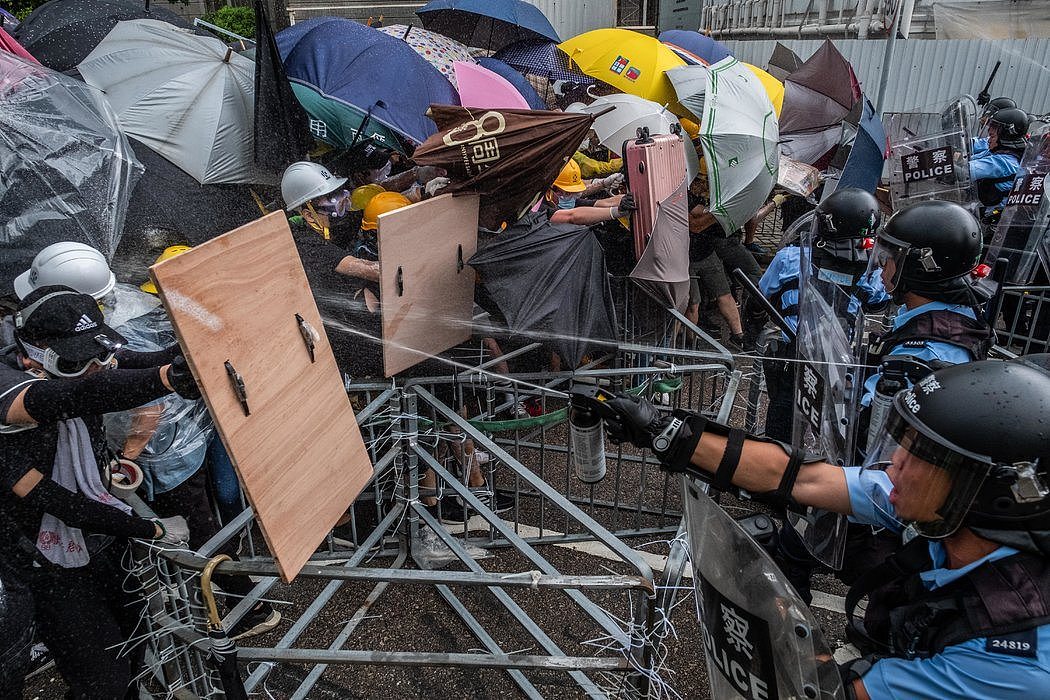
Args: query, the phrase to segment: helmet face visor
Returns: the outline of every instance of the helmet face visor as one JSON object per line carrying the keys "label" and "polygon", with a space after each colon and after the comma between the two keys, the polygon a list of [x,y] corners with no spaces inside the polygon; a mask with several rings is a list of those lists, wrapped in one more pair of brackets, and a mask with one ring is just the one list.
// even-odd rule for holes
{"label": "helmet face visor", "polygon": [[910,423],[895,406],[890,412],[883,433],[869,449],[864,469],[883,471],[892,487],[888,494],[872,495],[873,505],[889,519],[898,521],[902,528],[929,538],[946,537],[956,531],[970,508],[990,469],[990,463],[977,456],[965,454],[941,443],[918,426]]}
{"label": "helmet face visor", "polygon": [[909,247],[894,241],[880,234],[875,240],[874,246],[870,253],[867,274],[870,278],[874,274],[881,275],[885,289],[889,292],[894,291],[899,284],[903,271]]}

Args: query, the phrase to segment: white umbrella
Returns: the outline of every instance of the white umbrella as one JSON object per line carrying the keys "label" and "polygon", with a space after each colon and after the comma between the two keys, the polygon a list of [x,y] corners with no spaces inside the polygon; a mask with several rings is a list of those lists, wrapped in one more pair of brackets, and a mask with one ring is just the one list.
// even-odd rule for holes
{"label": "white umbrella", "polygon": [[[569,111],[591,114],[598,114],[606,110],[610,111],[595,118],[592,127],[602,144],[618,155],[622,155],[621,151],[624,141],[638,139],[637,130],[641,127],[648,128],[650,134],[671,134],[677,129],[682,134],[680,122],[677,117],[659,104],[634,95],[620,93],[598,97],[589,106],[578,103],[571,105]],[[685,153],[688,177],[690,182],[695,178],[699,171],[699,158],[686,136]]]}
{"label": "white umbrella", "polygon": [[[710,197],[710,210],[726,232],[732,234],[752,217],[765,202],[777,180],[779,155],[778,150],[779,127],[773,105],[756,75],[737,59],[728,57],[710,66],[685,66],[668,71],[667,75],[679,93],[680,100],[687,108],[701,110],[700,139],[707,168]],[[696,92],[702,72],[706,77],[702,96]]]}
{"label": "white umbrella", "polygon": [[270,178],[253,164],[254,98],[254,62],[232,51],[218,38],[199,36],[158,20],[141,19],[120,22],[77,67],[86,82],[104,91],[124,130],[175,164],[202,184],[266,182]]}

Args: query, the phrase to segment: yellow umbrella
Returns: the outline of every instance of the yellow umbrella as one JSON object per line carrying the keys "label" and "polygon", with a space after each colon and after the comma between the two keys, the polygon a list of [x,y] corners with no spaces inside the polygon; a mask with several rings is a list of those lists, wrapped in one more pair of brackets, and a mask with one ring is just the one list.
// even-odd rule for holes
{"label": "yellow umbrella", "polygon": [[766,71],[748,63],[742,62],[744,66],[756,75],[762,84],[769,98],[772,103],[778,119],[782,111],[785,89],[783,84]]}
{"label": "yellow umbrella", "polygon": [[688,116],[688,112],[679,105],[676,94],[664,73],[668,69],[686,65],[682,59],[655,38],[625,29],[598,29],[579,35],[559,44],[558,48],[568,55],[573,63],[583,72],[615,87],[624,92],[667,106],[669,110],[679,116]]}

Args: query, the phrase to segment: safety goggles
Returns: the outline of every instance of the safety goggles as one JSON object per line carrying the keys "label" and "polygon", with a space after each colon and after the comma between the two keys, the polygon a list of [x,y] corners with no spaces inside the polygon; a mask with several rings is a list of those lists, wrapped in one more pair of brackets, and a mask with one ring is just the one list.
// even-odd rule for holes
{"label": "safety goggles", "polygon": [[326,196],[318,199],[314,201],[313,206],[318,212],[336,218],[342,217],[347,215],[351,209],[351,193],[347,190],[342,190],[341,192]]}
{"label": "safety goggles", "polygon": [[100,352],[96,355],[85,360],[72,361],[60,357],[56,351],[51,348],[40,348],[24,341],[21,344],[28,358],[41,364],[48,373],[54,376],[69,378],[79,377],[86,373],[92,366],[96,366],[105,368],[114,365],[116,351],[120,346],[115,344],[103,335],[98,335],[95,339],[101,346]]}

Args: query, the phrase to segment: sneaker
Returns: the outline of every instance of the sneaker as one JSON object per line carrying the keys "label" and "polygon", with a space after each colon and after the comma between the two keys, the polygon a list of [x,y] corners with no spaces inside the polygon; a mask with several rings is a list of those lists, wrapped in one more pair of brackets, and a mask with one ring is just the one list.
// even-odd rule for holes
{"label": "sneaker", "polygon": [[753,352],[757,349],[756,340],[747,336],[743,333],[731,334],[728,339],[726,344],[730,350],[738,352]]}
{"label": "sneaker", "polygon": [[259,603],[245,614],[231,629],[228,635],[231,640],[235,641],[265,633],[273,629],[281,622],[281,613],[275,610],[267,603]]}

